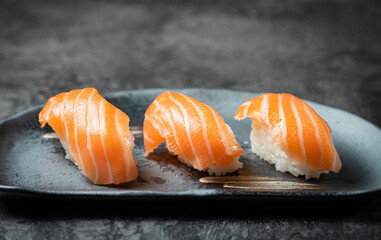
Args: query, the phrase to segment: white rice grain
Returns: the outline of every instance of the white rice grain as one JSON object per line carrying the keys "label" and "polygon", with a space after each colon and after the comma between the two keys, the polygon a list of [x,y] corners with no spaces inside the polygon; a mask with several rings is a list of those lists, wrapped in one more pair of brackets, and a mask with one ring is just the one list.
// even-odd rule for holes
{"label": "white rice grain", "polygon": [[283,173],[288,172],[297,177],[300,175],[304,175],[307,180],[310,178],[319,178],[322,173],[328,173],[328,171],[313,171],[309,169],[306,165],[300,162],[296,159],[291,158],[286,152],[282,150],[280,146],[275,143],[271,135],[271,133],[268,127],[264,125],[261,125],[253,121],[252,126],[252,130],[250,135],[252,150],[258,156],[271,164],[275,165],[276,170],[280,171]]}

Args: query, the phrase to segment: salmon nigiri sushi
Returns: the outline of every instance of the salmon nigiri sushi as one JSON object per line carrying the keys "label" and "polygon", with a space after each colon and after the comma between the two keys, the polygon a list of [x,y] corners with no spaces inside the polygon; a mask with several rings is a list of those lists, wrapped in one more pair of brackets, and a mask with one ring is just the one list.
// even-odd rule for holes
{"label": "salmon nigiri sushi", "polygon": [[135,160],[133,159],[132,152],[134,145],[134,138],[129,129],[129,117],[124,113],[108,102],[93,88],[87,88],[80,90],[74,90],[62,93],[50,98],[42,110],[39,115],[39,120],[43,128],[48,123],[53,129],[59,138],[67,154],[66,157],[74,162],[86,177],[96,184],[117,184],[131,181],[137,178],[138,174]]}
{"label": "salmon nigiri sushi", "polygon": [[146,155],[150,153],[162,143],[166,141],[166,146],[171,153],[177,156],[180,161],[200,171],[206,171],[211,175],[220,175],[232,172],[242,167],[242,163],[238,159],[240,155],[244,154],[243,150],[239,145],[230,127],[227,125],[219,114],[209,106],[183,94],[166,92],[159,95],[148,108],[145,114],[143,130]]}
{"label": "salmon nigiri sushi", "polygon": [[250,135],[252,150],[256,154],[263,159],[274,165],[278,171],[285,172],[289,172],[295,176],[304,175],[306,179],[313,178],[319,178],[322,173],[327,173],[330,171],[338,173],[341,167],[341,162],[332,140],[331,130],[327,123],[306,103],[302,100],[290,94],[277,94],[267,93],[261,96],[256,97],[245,102],[238,110],[235,115],[235,120],[241,120],[248,117],[252,118],[252,131]]}

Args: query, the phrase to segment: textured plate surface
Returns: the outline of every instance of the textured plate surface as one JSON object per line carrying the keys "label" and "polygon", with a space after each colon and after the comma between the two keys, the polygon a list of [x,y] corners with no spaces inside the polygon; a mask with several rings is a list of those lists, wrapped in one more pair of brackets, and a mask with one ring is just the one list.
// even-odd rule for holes
{"label": "textured plate surface", "polygon": [[43,196],[56,195],[102,198],[138,198],[153,199],[157,197],[172,198],[180,197],[209,198],[239,198],[246,197],[296,198],[316,199],[355,196],[381,191],[381,129],[352,114],[312,102],[308,102],[332,127],[334,144],[340,155],[343,165],[339,174],[323,174],[320,179],[307,181],[300,177],[296,178],[288,174],[277,172],[273,166],[259,159],[250,149],[249,134],[251,120],[237,121],[233,119],[234,113],[244,101],[259,95],[254,93],[220,90],[201,89],[171,90],[187,94],[213,107],[232,128],[239,142],[246,152],[241,158],[245,168],[223,177],[210,177],[205,173],[194,170],[177,161],[176,157],[170,155],[163,146],[145,158],[141,131],[145,110],[157,95],[165,91],[165,89],[149,89],[143,90],[121,92],[105,95],[108,100],[130,116],[131,121],[130,125],[135,133],[134,157],[139,161],[139,179],[132,182],[115,186],[99,186],[91,184],[78,170],[74,164],[64,158],[64,151],[57,138],[45,138],[52,130],[48,127],[40,129],[37,116],[42,106],[34,108],[5,120],[0,125],[0,189],[10,192],[34,193]]}

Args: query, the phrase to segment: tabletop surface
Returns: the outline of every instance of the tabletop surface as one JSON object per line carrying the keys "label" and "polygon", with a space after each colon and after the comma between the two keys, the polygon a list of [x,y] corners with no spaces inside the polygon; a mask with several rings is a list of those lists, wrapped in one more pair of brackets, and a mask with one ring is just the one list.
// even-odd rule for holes
{"label": "tabletop surface", "polygon": [[[117,91],[150,88],[220,88],[260,92],[288,92],[302,98],[345,110],[359,116],[380,127],[381,123],[381,15],[381,1],[285,1],[265,0],[261,1],[55,1],[0,1],[0,120],[36,105],[44,104],[49,97],[61,92],[84,87],[96,87],[101,94]],[[7,198],[0,193],[0,239],[91,239],[95,238],[114,239],[242,239],[320,239],[381,239],[381,195],[366,201],[304,203],[300,202],[226,201],[187,202],[165,201],[103,201],[56,199],[49,200],[17,198]]]}

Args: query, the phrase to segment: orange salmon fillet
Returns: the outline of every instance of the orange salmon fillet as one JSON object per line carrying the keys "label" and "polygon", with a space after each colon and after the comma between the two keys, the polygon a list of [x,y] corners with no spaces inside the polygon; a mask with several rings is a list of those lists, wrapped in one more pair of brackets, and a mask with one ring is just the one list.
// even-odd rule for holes
{"label": "orange salmon fillet", "polygon": [[71,156],[75,163],[81,171],[89,180],[95,184],[116,184],[128,182],[137,178],[138,174],[136,163],[132,155],[132,150],[134,146],[134,139],[129,129],[129,117],[124,113],[108,102],[93,88],[86,88],[81,90],[74,90],[62,93],[50,98],[40,113],[39,118],[42,128],[48,123],[56,133],[65,149]]}
{"label": "orange salmon fillet", "polygon": [[244,153],[243,149],[239,145],[230,127],[227,125],[219,114],[209,106],[183,94],[166,92],[159,95],[148,108],[145,114],[143,130],[146,155],[150,153],[162,143],[166,141],[167,147],[170,152],[178,156],[179,160],[201,171],[205,171],[208,168],[214,166],[225,168],[231,166],[234,160]]}
{"label": "orange salmon fillet", "polygon": [[235,120],[241,120],[248,117],[252,118],[253,122],[267,126],[270,130],[273,141],[284,151],[293,158],[306,166],[313,171],[332,171],[338,173],[341,167],[341,162],[332,140],[331,130],[327,123],[304,101],[290,94],[279,94],[267,93],[263,95],[249,100],[242,104],[235,115]]}

